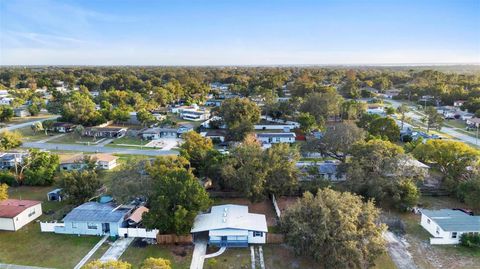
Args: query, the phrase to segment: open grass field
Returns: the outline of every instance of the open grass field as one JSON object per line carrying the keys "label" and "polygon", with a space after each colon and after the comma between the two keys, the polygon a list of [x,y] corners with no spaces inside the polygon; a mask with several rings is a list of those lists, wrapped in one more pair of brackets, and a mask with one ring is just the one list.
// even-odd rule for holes
{"label": "open grass field", "polygon": [[122,255],[120,259],[128,262],[132,264],[134,268],[138,268],[145,259],[150,257],[167,259],[171,261],[173,269],[185,269],[189,268],[193,250],[193,246],[159,245],[144,245],[140,244],[137,240],[132,243],[129,247]]}
{"label": "open grass field", "polygon": [[113,145],[118,144],[139,145],[144,145],[148,143],[149,141],[127,136],[122,137],[117,139],[115,139],[109,144]]}
{"label": "open grass field", "polygon": [[93,137],[89,137],[79,136],[77,134],[73,133],[68,133],[65,135],[49,141],[49,143],[71,144],[84,143],[84,144],[93,143],[97,142],[100,139],[94,139]]}

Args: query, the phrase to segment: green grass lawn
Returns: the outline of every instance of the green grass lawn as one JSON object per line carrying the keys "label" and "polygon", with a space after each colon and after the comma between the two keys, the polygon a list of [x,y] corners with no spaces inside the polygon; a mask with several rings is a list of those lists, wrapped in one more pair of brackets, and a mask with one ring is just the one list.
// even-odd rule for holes
{"label": "green grass lawn", "polygon": [[71,144],[77,144],[77,142],[85,143],[85,144],[97,142],[97,141],[101,139],[95,139],[92,137],[87,137],[81,136],[80,138],[77,134],[73,133],[67,133],[67,134],[61,137],[49,141],[49,143]]}
{"label": "green grass lawn", "polygon": [[145,259],[150,257],[167,259],[171,261],[173,269],[180,269],[189,268],[193,250],[193,246],[186,246],[164,245],[154,245],[140,246],[134,241],[129,247],[122,255],[120,259],[128,262],[133,265],[133,268],[138,268]]}
{"label": "green grass lawn", "polygon": [[4,263],[59,268],[73,268],[88,252],[100,239],[100,237],[89,236],[63,235],[52,233],[41,233],[39,223],[33,222],[14,232],[0,231],[0,261]]}
{"label": "green grass lawn", "polygon": [[42,131],[35,133],[34,132],[31,128],[32,127],[23,127],[25,128],[20,128],[16,130],[14,130],[18,132],[22,135],[23,139],[21,140],[26,141],[36,141],[45,139],[49,137],[50,137],[50,132],[49,135],[45,135],[45,133],[46,132]]}
{"label": "green grass lawn", "polygon": [[138,145],[144,145],[151,141],[144,140],[137,138],[124,136],[124,137],[119,138],[114,140],[110,144],[121,144]]}

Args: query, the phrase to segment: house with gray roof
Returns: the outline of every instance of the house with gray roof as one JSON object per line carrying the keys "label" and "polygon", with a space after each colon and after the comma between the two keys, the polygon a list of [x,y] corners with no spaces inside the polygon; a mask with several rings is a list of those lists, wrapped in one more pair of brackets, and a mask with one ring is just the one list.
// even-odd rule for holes
{"label": "house with gray roof", "polygon": [[266,235],[268,229],[265,215],[249,213],[248,206],[229,204],[213,206],[209,212],[197,215],[194,222],[193,228],[191,229],[194,239],[205,236],[208,237],[208,244],[223,247],[246,247],[250,244],[264,244],[266,241]]}
{"label": "house with gray roof", "polygon": [[464,233],[480,233],[480,216],[472,216],[462,211],[449,209],[433,210],[421,209],[421,226],[429,232],[433,236],[430,240],[430,244],[456,244],[460,243],[460,236]]}
{"label": "house with gray roof", "polygon": [[294,143],[296,137],[295,133],[291,132],[280,132],[276,133],[272,132],[273,133],[256,133],[256,138],[263,144],[285,143]]}
{"label": "house with gray roof", "polygon": [[75,208],[63,218],[63,223],[53,228],[55,233],[63,234],[86,235],[100,235],[98,236],[106,235],[115,236],[119,235],[118,230],[120,228],[127,227],[126,218],[131,213],[131,208],[118,207],[111,203],[107,203],[87,202]]}

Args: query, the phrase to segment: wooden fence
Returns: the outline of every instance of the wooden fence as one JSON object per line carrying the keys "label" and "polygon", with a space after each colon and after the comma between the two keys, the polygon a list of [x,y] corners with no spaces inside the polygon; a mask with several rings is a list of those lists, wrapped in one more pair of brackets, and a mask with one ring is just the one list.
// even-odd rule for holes
{"label": "wooden fence", "polygon": [[184,236],[172,234],[158,234],[157,237],[157,244],[191,244],[193,241],[193,239],[191,235],[184,235]]}

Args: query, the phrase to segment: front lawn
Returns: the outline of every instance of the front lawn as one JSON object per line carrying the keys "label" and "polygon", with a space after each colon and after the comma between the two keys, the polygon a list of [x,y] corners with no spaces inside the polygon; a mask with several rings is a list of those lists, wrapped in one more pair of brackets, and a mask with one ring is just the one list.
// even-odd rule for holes
{"label": "front lawn", "polygon": [[54,139],[49,141],[49,143],[71,144],[83,143],[84,144],[90,144],[95,145],[93,144],[101,139],[102,138],[93,139],[95,138],[91,137],[80,136],[74,133],[68,133],[63,136]]}
{"label": "front lawn", "polygon": [[178,245],[147,245],[143,243],[138,239],[134,241],[122,255],[120,258],[121,260],[126,261],[133,265],[133,268],[138,268],[145,259],[150,257],[167,259],[171,261],[173,269],[183,269],[189,268],[193,250],[193,246],[189,245],[184,246]]}
{"label": "front lawn", "polygon": [[113,145],[118,144],[137,145],[141,146],[146,144],[151,141],[145,140],[140,139],[138,138],[125,136],[114,140],[109,144]]}
{"label": "front lawn", "polygon": [[0,231],[0,261],[4,263],[45,267],[70,269],[74,267],[100,239],[100,237],[90,236],[63,235],[52,233],[41,233],[39,223],[33,222],[14,232],[4,231]]}
{"label": "front lawn", "polygon": [[55,135],[50,133],[49,132],[46,136],[44,131],[40,131],[36,133],[30,128],[32,127],[23,127],[25,128],[20,128],[16,130],[15,131],[19,132],[22,136],[22,140],[27,142],[32,141],[37,141],[45,139],[50,137],[50,135]]}

